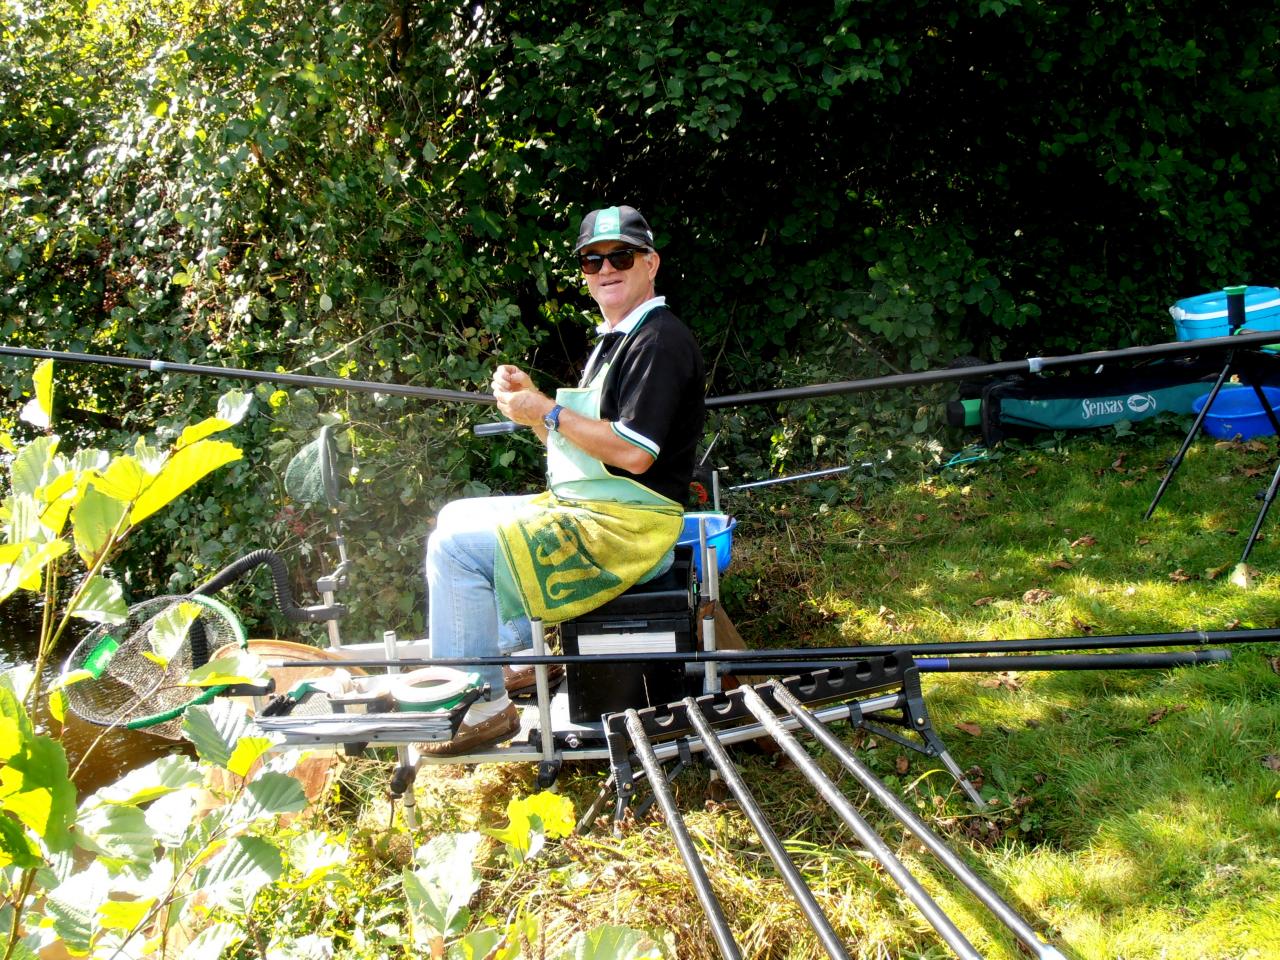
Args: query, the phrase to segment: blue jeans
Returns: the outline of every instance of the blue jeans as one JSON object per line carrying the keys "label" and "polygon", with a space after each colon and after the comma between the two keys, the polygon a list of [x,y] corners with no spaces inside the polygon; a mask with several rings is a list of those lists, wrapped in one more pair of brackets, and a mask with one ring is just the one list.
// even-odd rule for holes
{"label": "blue jeans", "polygon": [[[436,528],[428,538],[425,565],[429,602],[429,639],[432,657],[470,657],[502,655],[532,645],[531,623],[524,617],[499,624],[494,572],[498,525],[531,499],[528,495],[462,499],[447,504],[438,515]],[[495,700],[503,694],[504,686],[501,666],[463,668],[479,672],[482,683],[489,683]]]}

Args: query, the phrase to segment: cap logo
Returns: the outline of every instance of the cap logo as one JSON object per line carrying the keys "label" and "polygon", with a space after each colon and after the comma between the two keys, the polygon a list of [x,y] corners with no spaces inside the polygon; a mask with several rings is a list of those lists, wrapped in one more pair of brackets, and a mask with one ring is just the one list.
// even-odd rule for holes
{"label": "cap logo", "polygon": [[597,237],[605,235],[618,235],[621,231],[621,210],[617,207],[610,207],[599,212],[594,225],[593,235]]}

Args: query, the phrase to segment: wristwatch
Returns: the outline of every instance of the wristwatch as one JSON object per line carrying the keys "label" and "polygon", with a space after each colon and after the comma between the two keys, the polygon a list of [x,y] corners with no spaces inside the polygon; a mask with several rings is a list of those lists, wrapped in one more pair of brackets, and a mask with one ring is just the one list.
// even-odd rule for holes
{"label": "wristwatch", "polygon": [[560,414],[563,409],[562,405],[556,404],[551,409],[543,418],[543,423],[548,432],[554,432],[558,431]]}

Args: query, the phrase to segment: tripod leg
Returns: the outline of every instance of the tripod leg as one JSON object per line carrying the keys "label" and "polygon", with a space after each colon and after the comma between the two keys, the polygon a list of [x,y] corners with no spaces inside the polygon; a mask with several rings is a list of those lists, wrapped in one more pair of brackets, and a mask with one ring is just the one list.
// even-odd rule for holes
{"label": "tripod leg", "polygon": [[1250,384],[1259,402],[1261,408],[1266,414],[1275,433],[1280,436],[1280,420],[1263,390],[1260,384],[1250,376]]}
{"label": "tripod leg", "polygon": [[1280,487],[1280,465],[1278,465],[1270,484],[1264,496],[1262,505],[1245,546],[1239,563],[1242,565],[1246,563],[1260,532],[1263,523],[1268,513]]}
{"label": "tripod leg", "polygon": [[1202,408],[1197,416],[1180,449],[1171,462],[1169,467],[1159,486],[1154,498],[1143,517],[1144,520],[1149,520],[1166,490],[1174,474],[1177,470],[1198,433],[1209,410],[1220,391],[1230,372],[1234,358],[1234,351],[1230,351],[1222,369]]}

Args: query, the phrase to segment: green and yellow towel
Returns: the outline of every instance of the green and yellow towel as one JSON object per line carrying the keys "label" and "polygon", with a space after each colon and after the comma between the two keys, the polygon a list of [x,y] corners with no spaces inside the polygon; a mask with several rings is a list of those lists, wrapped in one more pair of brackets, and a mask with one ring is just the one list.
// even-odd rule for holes
{"label": "green and yellow towel", "polygon": [[519,515],[499,528],[499,556],[495,568],[499,614],[505,622],[521,615],[555,624],[581,615],[609,601],[647,577],[677,541],[682,527],[682,509],[674,503],[646,504],[562,500],[549,491],[535,497]]}

